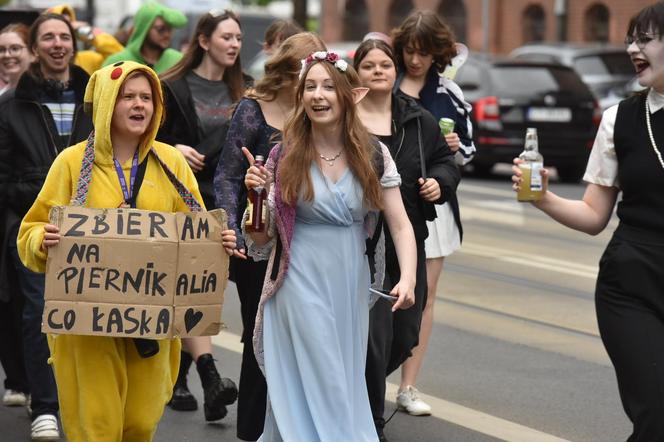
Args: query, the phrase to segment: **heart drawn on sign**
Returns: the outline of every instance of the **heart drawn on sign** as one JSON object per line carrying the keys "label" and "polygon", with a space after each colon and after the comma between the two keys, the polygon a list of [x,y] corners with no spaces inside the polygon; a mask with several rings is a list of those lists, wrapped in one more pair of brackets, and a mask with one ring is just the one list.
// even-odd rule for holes
{"label": "heart drawn on sign", "polygon": [[188,334],[201,320],[203,316],[203,311],[196,311],[192,308],[189,308],[185,313],[184,317],[185,327]]}

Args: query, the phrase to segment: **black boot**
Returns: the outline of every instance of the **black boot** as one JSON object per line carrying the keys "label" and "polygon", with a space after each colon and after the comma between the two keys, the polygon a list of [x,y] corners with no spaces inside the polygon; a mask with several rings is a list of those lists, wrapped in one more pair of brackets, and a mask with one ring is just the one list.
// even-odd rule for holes
{"label": "black boot", "polygon": [[187,384],[187,373],[193,361],[191,356],[188,352],[181,351],[181,359],[178,376],[174,387],[172,397],[168,404],[172,409],[180,411],[192,411],[197,409],[197,403],[196,399],[189,390]]}
{"label": "black boot", "polygon": [[212,354],[208,354],[200,355],[196,363],[198,372],[200,377],[204,392],[204,412],[206,421],[214,421],[219,420],[225,417],[227,413],[226,405],[234,403],[237,398],[237,388],[235,384],[231,379],[225,378],[221,378],[216,368]]}

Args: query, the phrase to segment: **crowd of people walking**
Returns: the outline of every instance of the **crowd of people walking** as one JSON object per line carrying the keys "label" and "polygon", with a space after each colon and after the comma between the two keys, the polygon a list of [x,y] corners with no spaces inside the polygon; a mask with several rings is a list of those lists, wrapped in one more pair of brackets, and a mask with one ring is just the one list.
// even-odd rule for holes
{"label": "crowd of people walking", "polygon": [[[411,416],[432,414],[415,386],[431,334],[436,293],[445,258],[461,247],[463,232],[456,189],[461,179],[460,168],[475,156],[470,106],[452,77],[442,74],[461,51],[450,28],[432,11],[414,11],[388,35],[371,31],[359,45],[350,61],[329,50],[322,38],[288,21],[278,20],[265,31],[264,51],[269,55],[260,80],[245,74],[241,64],[242,22],[231,10],[213,10],[201,16],[183,53],[171,48],[173,29],[186,25],[184,13],[150,0],[138,9],[126,47],[111,35],[80,22],[67,4],[48,9],[29,26],[15,22],[0,30],[0,359],[6,376],[3,404],[30,407],[32,440],[61,440],[61,426],[67,441],[151,441],[166,405],[177,411],[197,410],[199,402],[187,386],[188,370],[195,364],[203,389],[203,411],[206,422],[225,419],[228,406],[237,401],[237,438],[252,441],[385,441],[386,376],[401,368],[396,404]],[[239,382],[223,376],[213,358],[210,336],[158,340],[148,355],[137,340],[105,336],[47,335],[41,332],[46,256],[60,242],[60,230],[49,221],[49,209],[61,205],[107,208],[127,207],[172,212],[224,208],[229,218],[221,237],[241,304],[243,354]],[[589,184],[582,202],[569,201],[549,191],[534,205],[568,227],[596,234],[606,226],[620,191],[619,226],[600,263],[596,297],[600,332],[616,371],[625,411],[634,424],[633,441],[664,440],[661,391],[649,387],[664,382],[661,292],[664,284],[658,262],[662,259],[664,202],[656,190],[664,185],[659,109],[664,108],[664,3],[659,2],[634,16],[627,31],[627,50],[647,91],[605,111],[585,177]],[[252,228],[248,196],[266,191],[265,230]],[[520,160],[515,160],[514,188],[521,186]],[[453,130],[441,132],[440,119],[452,120]],[[79,39],[90,48],[78,51]],[[542,169],[545,188],[549,171]]]}

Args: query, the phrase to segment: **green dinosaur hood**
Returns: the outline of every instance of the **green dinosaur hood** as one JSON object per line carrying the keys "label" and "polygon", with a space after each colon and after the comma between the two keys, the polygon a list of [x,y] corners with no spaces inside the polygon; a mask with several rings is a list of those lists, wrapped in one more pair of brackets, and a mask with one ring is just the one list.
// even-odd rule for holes
{"label": "green dinosaur hood", "polygon": [[140,51],[144,41],[153,23],[157,17],[161,17],[165,22],[174,28],[184,27],[187,23],[187,19],[185,15],[178,10],[170,8],[154,1],[149,1],[141,6],[134,17],[134,28],[126,47],[130,51],[135,55],[140,57]]}

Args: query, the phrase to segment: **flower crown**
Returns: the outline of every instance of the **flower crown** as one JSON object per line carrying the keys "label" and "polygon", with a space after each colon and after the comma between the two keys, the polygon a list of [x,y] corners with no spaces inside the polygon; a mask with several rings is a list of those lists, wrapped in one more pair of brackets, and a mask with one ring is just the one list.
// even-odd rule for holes
{"label": "flower crown", "polygon": [[300,80],[302,78],[306,69],[312,62],[317,61],[326,61],[330,63],[341,72],[346,72],[348,65],[348,63],[342,59],[338,54],[334,52],[319,51],[311,54],[304,59],[301,60],[301,70],[299,76]]}

